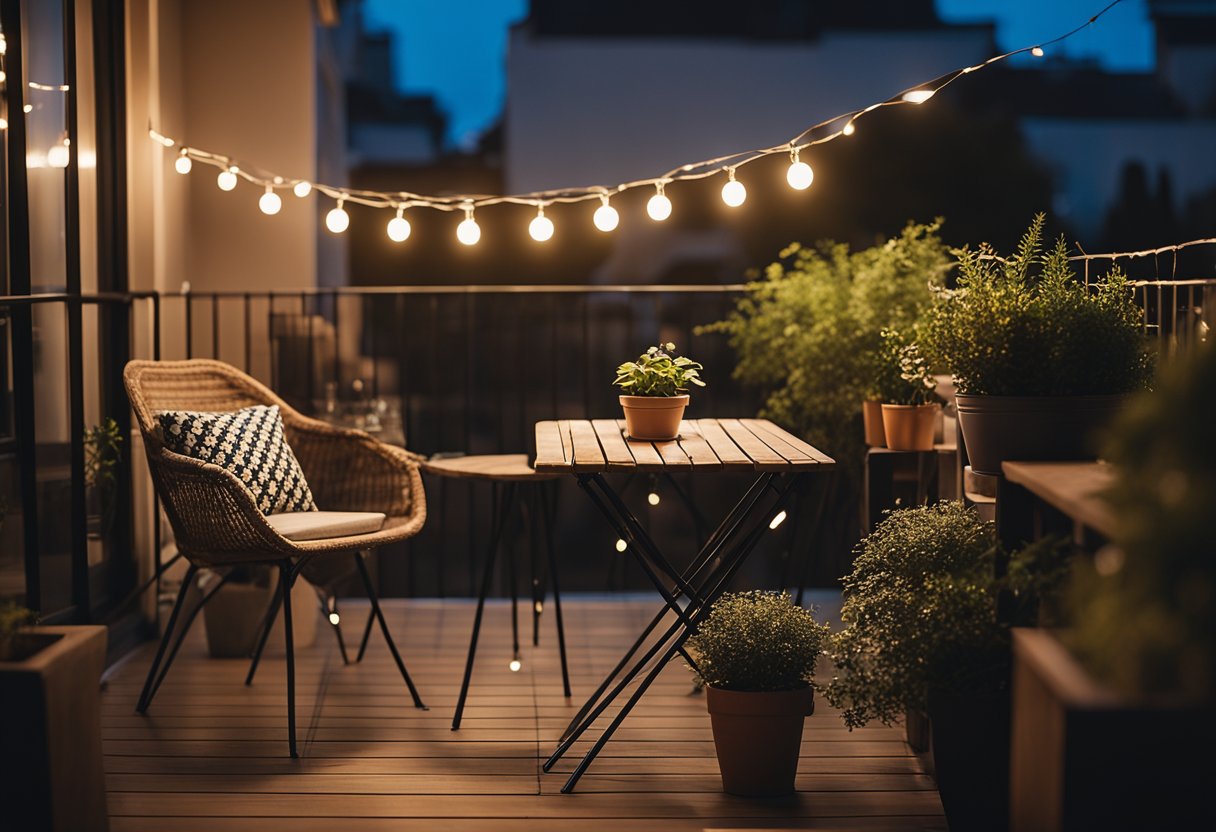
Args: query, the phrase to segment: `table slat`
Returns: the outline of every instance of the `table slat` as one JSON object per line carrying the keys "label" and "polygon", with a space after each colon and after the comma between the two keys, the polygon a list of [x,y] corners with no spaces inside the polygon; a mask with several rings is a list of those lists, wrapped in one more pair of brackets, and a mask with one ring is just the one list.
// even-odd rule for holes
{"label": "table slat", "polygon": [[761,439],[742,425],[738,419],[720,419],[718,424],[727,434],[756,464],[757,468],[763,470],[775,467],[782,468],[789,465],[789,461],[776,451],[771,448]]}
{"label": "table slat", "polygon": [[636,462],[636,470],[647,471],[661,471],[666,467],[662,457],[651,442],[627,438],[626,422],[622,419],[615,422]]}
{"label": "table slat", "polygon": [[615,420],[605,419],[598,419],[591,422],[593,428],[606,457],[608,469],[634,468],[636,463],[634,458]]}
{"label": "table slat", "polygon": [[654,442],[653,447],[657,450],[668,470],[673,471],[692,468],[692,462],[680,446],[678,440],[662,442]]}
{"label": "table slat", "polygon": [[806,441],[784,429],[767,419],[744,419],[740,421],[751,429],[764,431],[770,435],[776,436],[800,451],[808,457],[822,464],[835,464],[833,459]]}
{"label": "table slat", "polygon": [[755,467],[750,457],[736,445],[720,426],[717,420],[709,419],[701,419],[694,422],[699,434],[710,446],[725,468],[751,469]]}
{"label": "table slat", "polygon": [[746,429],[755,435],[769,447],[791,463],[802,462],[816,462],[815,458],[801,450],[788,440],[792,437],[786,432],[766,420],[748,419],[739,419],[740,424]]}
{"label": "table slat", "polygon": [[570,420],[570,435],[573,445],[574,470],[581,472],[603,471],[606,465],[606,461],[604,453],[591,422],[584,420]]}
{"label": "table slat", "polygon": [[722,468],[722,463],[709,444],[700,434],[699,429],[694,421],[686,420],[681,422],[680,431],[680,446],[688,457],[693,467],[698,469],[713,468]]}
{"label": "table slat", "polygon": [[571,462],[565,453],[558,421],[541,421],[535,425],[536,447],[537,452],[535,463],[538,470],[545,469],[567,470]]}

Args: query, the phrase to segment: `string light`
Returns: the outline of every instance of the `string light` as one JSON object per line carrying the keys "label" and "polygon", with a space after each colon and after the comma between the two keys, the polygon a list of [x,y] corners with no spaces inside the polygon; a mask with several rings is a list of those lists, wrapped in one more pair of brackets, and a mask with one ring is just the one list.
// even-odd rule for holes
{"label": "string light", "polygon": [[65,138],[58,143],[54,145],[48,150],[46,158],[48,166],[54,168],[67,168],[70,160],[69,141]]}
{"label": "string light", "polygon": [[276,215],[281,209],[282,205],[282,201],[271,185],[267,185],[265,191],[258,201],[259,208],[265,215]]}
{"label": "string light", "polygon": [[238,181],[237,174],[239,170],[236,166],[232,166],[220,172],[217,177],[217,185],[223,191],[232,191],[236,186]]}
{"label": "string light", "polygon": [[770,522],[769,527],[770,530],[775,530],[784,522],[787,517],[787,512],[784,510],[780,510],[773,518]]}
{"label": "string light", "polygon": [[615,544],[615,548],[618,553],[623,553],[627,550],[628,546],[627,542],[623,539],[617,539]]}
{"label": "string light", "polygon": [[533,240],[540,242],[545,242],[552,238],[554,231],[554,224],[544,213],[544,204],[539,202],[537,216],[529,223],[529,233]]}
{"label": "string light", "polygon": [[340,615],[335,611],[329,613],[328,618],[330,624],[336,627],[340,624]]}
{"label": "string light", "polygon": [[5,55],[7,51],[7,42],[6,38],[2,35],[0,35],[0,55]]}
{"label": "string light", "polygon": [[[290,178],[274,178],[275,183],[292,182],[296,197],[305,197],[315,189],[329,197],[375,208],[396,209],[401,203],[448,212],[464,211],[466,216],[456,229],[459,241],[472,246],[480,240],[480,229],[473,217],[473,209],[506,204],[537,206],[558,203],[574,203],[600,198],[601,204],[592,218],[597,229],[607,232],[618,227],[619,215],[609,204],[609,196],[636,188],[653,187],[657,190],[647,204],[647,213],[656,221],[664,221],[671,215],[671,202],[664,192],[664,186],[672,182],[702,179],[726,171],[730,177],[738,167],[777,154],[790,153],[791,161],[786,177],[791,187],[802,191],[812,184],[814,173],[810,166],[798,158],[799,151],[856,133],[855,119],[883,107],[923,103],[960,78],[1023,53],[1042,58],[1046,47],[1062,42],[1089,27],[1124,0],[1113,0],[1079,25],[1057,37],[995,56],[944,74],[865,107],[837,115],[810,126],[785,143],[738,152],[682,165],[659,176],[622,183],[610,189],[600,185],[555,189],[524,194],[489,195],[451,194],[440,195],[348,189]],[[190,161],[204,163],[222,169],[217,181],[225,191],[235,187],[237,176],[263,188],[272,177],[240,170],[226,156],[183,145],[179,152]],[[746,189],[731,187],[733,176],[723,189],[723,200],[730,206],[733,199],[745,200]],[[149,137],[168,148],[178,147],[174,140],[149,127]],[[35,89],[66,91],[67,85],[31,85]],[[529,228],[530,233],[543,213],[539,211]],[[32,105],[25,105],[25,112],[32,112]]]}
{"label": "string light", "polygon": [[6,118],[0,118],[0,131],[8,129],[8,123]]}
{"label": "string light", "polygon": [[467,246],[471,246],[475,245],[479,242],[481,235],[481,230],[474,218],[474,208],[472,204],[467,204],[464,209],[465,211],[465,219],[457,226],[457,238],[459,242]]}
{"label": "string light", "polygon": [[619,223],[619,215],[616,209],[611,206],[607,195],[600,195],[601,205],[596,210],[593,216],[593,220],[594,224],[599,231],[607,233],[616,229]]}
{"label": "string light", "polygon": [[814,178],[814,173],[810,165],[799,159],[799,149],[796,147],[790,150],[791,162],[786,174],[787,182],[791,188],[798,190],[804,190],[810,187]]}
{"label": "string light", "polygon": [[647,499],[649,505],[653,506],[657,506],[661,502],[661,498],[657,491],[652,491],[648,494]]}
{"label": "string light", "polygon": [[403,242],[409,238],[411,231],[411,224],[403,217],[404,207],[397,207],[396,216],[387,223],[387,236],[394,242],[398,243]]}
{"label": "string light", "polygon": [[180,152],[174,164],[176,172],[183,175],[190,173],[193,163],[190,157],[184,148]]}
{"label": "string light", "polygon": [[349,226],[349,215],[344,208],[344,199],[339,197],[335,208],[331,209],[327,214],[325,220],[328,230],[335,234],[340,234],[346,231]]}
{"label": "string light", "polygon": [[664,183],[661,181],[655,183],[656,193],[649,200],[647,204],[647,212],[651,219],[658,222],[662,222],[669,218],[672,212],[672,204],[669,198],[664,194]]}
{"label": "string light", "polygon": [[730,207],[737,207],[742,205],[746,199],[747,194],[745,186],[740,182],[736,180],[735,169],[731,167],[727,169],[728,173],[728,181],[723,187],[721,193],[722,198],[725,204]]}
{"label": "string light", "polygon": [[510,662],[508,666],[510,671],[514,673],[520,671],[522,667],[522,662],[517,658],[513,658]]}

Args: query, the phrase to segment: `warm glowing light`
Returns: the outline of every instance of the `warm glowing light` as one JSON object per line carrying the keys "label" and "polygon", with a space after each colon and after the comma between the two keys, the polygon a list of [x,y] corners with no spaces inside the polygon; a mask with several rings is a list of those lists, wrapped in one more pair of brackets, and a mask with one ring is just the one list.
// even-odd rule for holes
{"label": "warm glowing light", "polygon": [[217,177],[217,184],[220,189],[224,191],[231,191],[236,187],[238,179],[236,173],[238,169],[234,166],[219,173]]}
{"label": "warm glowing light", "polygon": [[282,206],[282,201],[278,194],[274,192],[273,188],[267,184],[264,194],[259,199],[259,207],[262,212],[267,215],[274,215],[278,213]]}
{"label": "warm glowing light", "polygon": [[27,114],[31,113],[33,111],[33,107],[30,103],[23,106],[23,112]]}
{"label": "warm glowing light", "polygon": [[457,237],[459,242],[467,246],[471,246],[475,245],[479,242],[481,235],[481,230],[474,218],[474,210],[472,206],[465,206],[465,219],[457,226]]}
{"label": "warm glowing light", "polygon": [[730,207],[737,207],[743,204],[746,199],[747,194],[745,186],[735,178],[735,172],[732,167],[729,171],[729,181],[722,187],[721,196],[725,204]]}
{"label": "warm glowing light", "polygon": [[787,181],[790,187],[799,190],[805,190],[813,183],[814,173],[810,165],[799,159],[799,153],[796,149],[791,152],[791,164],[787,170]]}
{"label": "warm glowing light", "polygon": [[335,611],[329,613],[328,618],[330,624],[334,626],[338,626],[340,622],[340,615]]}
{"label": "warm glowing light", "polygon": [[46,158],[48,166],[54,168],[66,168],[70,160],[70,153],[66,142],[54,145],[48,150]]}
{"label": "warm glowing light", "polygon": [[903,94],[902,100],[909,103],[920,104],[929,100],[935,94],[935,90],[923,89],[911,90]]}
{"label": "warm glowing light", "polygon": [[855,126],[853,121],[848,121],[845,125],[842,130],[842,134],[845,136],[850,136],[854,134],[856,130]]}
{"label": "warm glowing light", "polygon": [[543,601],[537,600],[534,604],[534,610],[537,615],[543,614]]}
{"label": "warm glowing light", "polygon": [[647,204],[647,212],[652,220],[661,222],[669,218],[672,212],[672,204],[670,200],[664,193],[664,188],[663,183],[656,183],[656,194],[650,198]]}
{"label": "warm glowing light", "polygon": [[5,72],[2,70],[0,70],[0,83],[4,83],[5,82],[7,77]]}
{"label": "warm glowing light", "polygon": [[0,35],[0,55],[6,54],[7,50],[7,42],[4,36]]}
{"label": "warm glowing light", "polygon": [[609,204],[609,198],[605,195],[601,195],[601,206],[594,212],[593,221],[596,228],[602,232],[610,232],[617,228],[619,221],[619,215],[616,209]]}
{"label": "warm glowing light", "polygon": [[311,183],[307,181],[298,181],[293,188],[293,192],[296,197],[303,198],[309,195],[312,189]]}
{"label": "warm glowing light", "polygon": [[192,168],[192,160],[188,154],[183,150],[175,161],[175,170],[180,174],[188,174]]}
{"label": "warm glowing light", "polygon": [[537,216],[529,223],[529,234],[536,242],[545,242],[552,238],[554,231],[554,225],[552,221],[544,215],[544,209],[543,205],[538,205],[538,211]]}
{"label": "warm glowing light", "polygon": [[390,220],[387,226],[387,234],[391,241],[399,243],[404,241],[409,238],[411,231],[411,224],[403,216],[404,209],[399,207],[394,218]]}
{"label": "warm glowing light", "polygon": [[7,119],[0,118],[0,130],[8,130],[8,124]]}
{"label": "warm glowing light", "polygon": [[509,664],[509,668],[511,672],[519,672],[522,667],[521,661],[517,659],[513,659]]}
{"label": "warm glowing light", "polygon": [[1031,49],[1032,56],[1037,57],[1043,57],[1045,53],[1042,47],[1036,46]]}
{"label": "warm glowing light", "polygon": [[336,234],[340,234],[347,230],[350,221],[348,213],[344,210],[344,199],[339,199],[335,208],[331,209],[327,214],[325,220],[328,230]]}
{"label": "warm glowing light", "polygon": [[661,501],[660,495],[656,492],[651,491],[648,495],[647,500],[650,506],[657,506]]}
{"label": "warm glowing light", "polygon": [[781,510],[778,514],[774,516],[769,525],[770,530],[774,530],[780,526],[784,522],[787,517],[787,513],[785,510]]}
{"label": "warm glowing light", "polygon": [[615,545],[616,551],[622,553],[626,551],[628,547],[627,542],[623,539],[618,539]]}

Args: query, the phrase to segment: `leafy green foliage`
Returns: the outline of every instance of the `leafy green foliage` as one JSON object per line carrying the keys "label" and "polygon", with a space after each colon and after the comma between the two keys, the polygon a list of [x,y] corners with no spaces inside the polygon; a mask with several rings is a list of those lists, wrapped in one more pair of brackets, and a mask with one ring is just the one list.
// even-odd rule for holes
{"label": "leafy green foliage", "polygon": [[788,593],[751,591],[724,594],[713,605],[709,614],[688,643],[694,651],[702,682],[718,688],[745,691],[766,691],[789,690],[804,687],[812,680],[816,661],[829,634],[827,626],[817,623],[808,611],[793,604]]}
{"label": "leafy green foliage", "polygon": [[35,613],[11,600],[0,602],[0,660],[8,660],[13,652],[13,641],[20,629],[37,621],[37,617]]}
{"label": "leafy green foliage", "polygon": [[[994,526],[957,501],[894,511],[857,547],[853,573],[844,578],[845,596],[841,619],[848,627],[834,635],[829,650],[838,672],[822,690],[829,702],[843,710],[844,723],[852,729],[875,719],[889,724],[909,709],[924,711],[930,687],[962,693],[992,690],[1009,682],[1009,625],[1035,623],[1042,598],[1056,594],[1064,577],[1067,550],[1053,542],[1029,548],[1013,556],[1006,579],[995,578],[998,549]],[[998,621],[998,598],[1009,612]]]}
{"label": "leafy green foliage", "polygon": [[876,399],[887,404],[915,405],[926,404],[936,399],[935,389],[937,382],[920,350],[919,346],[915,341],[907,340],[897,331],[885,328],[880,334],[882,342],[878,360],[881,366],[877,374]]}
{"label": "leafy green foliage", "polygon": [[676,344],[669,342],[663,345],[649,347],[636,361],[623,363],[617,368],[617,376],[614,382],[626,395],[665,397],[675,396],[687,392],[688,385],[705,386],[698,373],[704,369],[702,365],[686,357],[674,355]]}
{"label": "leafy green foliage", "polygon": [[115,470],[121,459],[121,446],[123,438],[117,424],[113,418],[107,417],[102,423],[86,429],[84,433],[85,462],[84,469],[86,486],[99,487],[107,492],[115,485]]}
{"label": "leafy green foliage", "polygon": [[1153,361],[1128,281],[1116,267],[1088,290],[1072,271],[1063,237],[1045,254],[1043,248],[1044,214],[1037,215],[1012,256],[1001,259],[989,245],[957,251],[959,274],[956,289],[939,288],[919,333],[922,349],[953,372],[959,393],[1000,396],[1057,396],[1119,394],[1144,389],[1151,377]]}
{"label": "leafy green foliage", "polygon": [[1108,496],[1117,521],[1113,545],[1098,552],[1092,566],[1081,571],[1070,606],[1075,623],[1069,644],[1094,675],[1130,695],[1173,695],[1184,699],[1210,702],[1216,699],[1216,541],[1213,535],[1213,508],[1216,504],[1216,444],[1213,440],[1213,416],[1216,412],[1216,350],[1206,343],[1197,354],[1166,368],[1155,393],[1136,398],[1116,425],[1106,457],[1120,469],[1117,483]]}

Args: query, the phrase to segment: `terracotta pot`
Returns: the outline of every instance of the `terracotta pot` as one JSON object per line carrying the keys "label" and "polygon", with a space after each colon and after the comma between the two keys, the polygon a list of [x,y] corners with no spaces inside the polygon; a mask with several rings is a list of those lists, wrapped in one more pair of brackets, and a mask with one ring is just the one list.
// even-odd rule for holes
{"label": "terracotta pot", "polygon": [[881,404],[886,447],[899,451],[933,451],[935,420],[940,406],[936,404],[911,405]]}
{"label": "terracotta pot", "polygon": [[813,689],[809,687],[787,691],[755,692],[725,690],[709,686],[707,690],[707,705],[711,720],[715,745],[725,792],[743,796],[777,796],[794,792],[804,718],[814,711]]}
{"label": "terracotta pot", "polygon": [[1096,459],[1095,435],[1113,419],[1128,398],[1124,395],[1060,397],[1014,397],[959,394],[956,398],[960,425],[971,466],[977,473],[1000,476],[1002,462],[1006,460],[1038,461]]}
{"label": "terracotta pot", "polygon": [[690,398],[688,394],[669,397],[620,395],[619,400],[624,412],[629,438],[652,441],[667,441],[676,439],[679,432],[679,425]]}
{"label": "terracotta pot", "polygon": [[886,447],[886,441],[883,423],[882,406],[881,402],[874,400],[867,400],[862,402],[862,408],[864,431],[864,442],[871,447]]}

